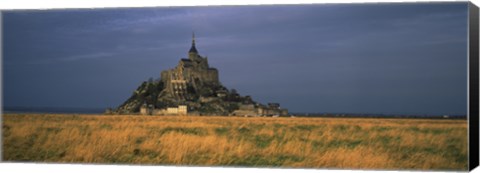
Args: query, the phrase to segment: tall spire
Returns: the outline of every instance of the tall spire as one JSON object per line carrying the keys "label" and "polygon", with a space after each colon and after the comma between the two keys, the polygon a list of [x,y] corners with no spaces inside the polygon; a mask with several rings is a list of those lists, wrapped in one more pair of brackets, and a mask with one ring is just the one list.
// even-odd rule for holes
{"label": "tall spire", "polygon": [[192,32],[192,46],[195,46],[195,35],[193,31]]}
{"label": "tall spire", "polygon": [[190,51],[189,49],[189,53],[198,53],[198,52],[195,47],[195,36],[193,31],[192,33],[192,45]]}

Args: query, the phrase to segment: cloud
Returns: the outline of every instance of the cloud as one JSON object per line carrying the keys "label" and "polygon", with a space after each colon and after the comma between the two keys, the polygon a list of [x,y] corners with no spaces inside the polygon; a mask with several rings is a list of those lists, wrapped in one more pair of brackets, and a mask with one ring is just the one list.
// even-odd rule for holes
{"label": "cloud", "polygon": [[[387,4],[350,4],[346,5],[250,6],[150,8],[75,10],[33,12],[23,15],[5,14],[5,65],[20,64],[14,67],[7,67],[6,78],[13,80],[6,84],[12,97],[6,98],[7,102],[23,94],[14,89],[21,85],[13,79],[35,76],[35,79],[47,81],[44,89],[36,88],[43,93],[56,93],[46,85],[64,79],[79,93],[88,89],[92,91],[92,96],[110,98],[105,104],[113,105],[123,101],[111,95],[129,94],[139,81],[149,75],[158,75],[159,71],[173,67],[181,56],[186,56],[190,43],[190,33],[195,30],[197,38],[197,47],[202,55],[208,55],[210,65],[220,70],[222,81],[228,87],[235,88],[260,100],[270,101],[274,98],[292,110],[318,110],[317,105],[325,104],[321,111],[330,111],[345,99],[356,101],[367,98],[366,104],[382,104],[376,101],[384,99],[378,93],[388,94],[403,93],[395,96],[397,104],[405,100],[414,104],[418,93],[426,93],[429,98],[440,98],[464,88],[464,61],[458,59],[465,51],[462,43],[466,36],[466,5],[439,5],[433,4],[409,5]],[[428,100],[437,103],[460,103],[465,95],[459,94],[452,99]],[[386,104],[370,111],[383,111],[400,110],[397,105]],[[111,83],[117,83],[115,93],[93,93],[102,90],[110,90]],[[436,108],[404,110],[412,112],[419,111],[443,112]],[[68,80],[67,74],[85,80],[81,84]],[[442,109],[461,112],[464,108],[452,107]],[[432,91],[427,88],[433,84],[438,90]],[[97,88],[89,88],[88,84],[99,84]],[[99,79],[83,76],[95,74]],[[82,72],[87,64],[89,73]],[[360,110],[359,105],[349,110]],[[25,64],[36,64],[28,67],[21,67]],[[111,80],[105,84],[101,78]],[[78,104],[88,104],[78,100]],[[52,99],[51,104],[59,103]],[[301,101],[295,99],[302,95]]]}
{"label": "cloud", "polygon": [[101,52],[97,53],[89,54],[78,55],[70,56],[63,58],[57,60],[66,61],[75,61],[89,59],[96,59],[101,58],[110,57],[115,54],[114,53],[108,52]]}
{"label": "cloud", "polygon": [[64,57],[56,58],[42,58],[34,59],[30,61],[14,62],[8,62],[4,64],[8,66],[17,65],[46,65],[58,63],[68,62],[72,62],[85,60],[98,59],[106,58],[111,57],[115,55],[115,53],[107,52],[97,52],[99,53],[94,53],[78,55],[73,55]]}

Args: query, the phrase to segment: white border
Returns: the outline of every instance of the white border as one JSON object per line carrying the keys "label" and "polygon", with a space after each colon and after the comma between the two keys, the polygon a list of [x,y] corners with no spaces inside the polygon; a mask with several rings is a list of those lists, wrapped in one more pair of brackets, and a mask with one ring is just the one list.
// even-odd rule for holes
{"label": "white border", "polygon": [[[152,0],[137,0],[133,1],[129,0],[103,0],[101,1],[95,0],[22,0],[2,0],[0,3],[0,10],[11,9],[54,9],[77,8],[88,8],[131,7],[146,7],[169,6],[195,6],[218,5],[248,5],[271,4],[301,4],[324,3],[367,3],[390,2],[398,3],[419,2],[448,2],[455,1],[464,2],[467,0],[433,0],[429,1],[421,0],[241,0],[226,0],[222,1],[208,0],[201,0],[203,1],[193,0],[158,1]],[[471,0],[475,4],[480,4],[478,0]]]}
{"label": "white border", "polygon": [[[104,0],[102,1],[88,0],[0,0],[0,10],[38,9],[42,10],[51,9],[89,8],[135,7],[148,7],[171,6],[195,6],[218,5],[249,5],[272,4],[292,4],[333,3],[376,3],[380,2],[399,3],[424,2],[450,2],[453,0],[436,0],[432,1],[418,0],[324,0],[254,0],[232,1],[223,1],[205,0],[201,1],[189,0],[163,1],[145,0],[137,0],[133,1],[125,0]],[[173,172],[206,172],[210,173],[223,172],[235,173],[246,172],[252,173],[261,172],[283,173],[302,172],[359,172],[365,173],[372,172],[413,172],[411,171],[373,171],[353,170],[297,169],[277,169],[255,168],[230,168],[208,167],[185,167],[163,166],[146,166],[112,165],[91,165],[69,164],[46,164],[24,163],[0,163],[0,168],[1,172],[34,172],[38,173],[63,172],[80,173],[89,172]],[[480,5],[480,0],[472,0],[471,2],[478,6]],[[480,172],[480,168],[476,168],[473,172]],[[0,42],[0,52],[3,56],[2,47]],[[0,18],[0,25],[3,24]],[[3,96],[1,89],[0,96]],[[0,69],[0,77],[2,73]],[[2,101],[0,98],[0,106]]]}

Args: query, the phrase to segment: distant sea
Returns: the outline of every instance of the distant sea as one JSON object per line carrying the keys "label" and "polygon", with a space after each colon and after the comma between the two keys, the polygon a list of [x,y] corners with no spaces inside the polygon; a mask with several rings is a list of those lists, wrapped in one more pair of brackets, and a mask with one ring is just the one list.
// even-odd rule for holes
{"label": "distant sea", "polygon": [[5,107],[2,109],[3,113],[53,113],[62,114],[60,113],[69,114],[76,114],[74,113],[81,114],[103,114],[105,110],[105,108],[62,108],[42,107]]}
{"label": "distant sea", "polygon": [[355,113],[313,113],[297,112],[295,113],[290,113],[293,115],[303,117],[341,117],[360,118],[364,117],[371,118],[431,118],[452,119],[467,119],[466,115],[458,114],[453,114],[449,115],[443,114],[438,115],[432,114],[387,114],[361,113],[363,114]]}
{"label": "distant sea", "polygon": [[[454,119],[466,119],[466,115],[423,115],[389,114],[366,114],[344,113],[317,113],[295,112],[291,112],[290,114],[295,116],[304,117],[349,117],[353,118],[357,117],[358,118],[364,117],[377,118],[440,118],[445,119],[443,118]],[[5,107],[2,109],[3,113],[13,113],[17,114],[28,113],[37,113],[41,114],[42,113],[49,114],[47,113],[64,114],[103,114],[106,108],[63,108],[41,107]]]}

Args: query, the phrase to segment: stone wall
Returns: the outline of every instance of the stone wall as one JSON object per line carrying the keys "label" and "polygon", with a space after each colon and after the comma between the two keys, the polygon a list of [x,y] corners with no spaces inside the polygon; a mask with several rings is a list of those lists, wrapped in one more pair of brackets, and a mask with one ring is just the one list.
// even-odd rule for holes
{"label": "stone wall", "polygon": [[[188,107],[185,105],[180,105],[177,107],[168,107],[164,109],[153,109],[151,114],[156,115],[188,115]],[[147,111],[143,112],[141,110],[140,114],[144,115],[148,114]]]}
{"label": "stone wall", "polygon": [[219,79],[218,70],[214,68],[210,68],[208,65],[208,59],[197,55],[192,59],[181,59],[176,67],[172,69],[166,70],[161,72],[161,79],[166,85],[166,90],[170,96],[174,97],[178,99],[185,100],[187,95],[187,87],[192,86],[194,90],[199,90],[202,86],[207,85],[213,86],[220,85]]}

